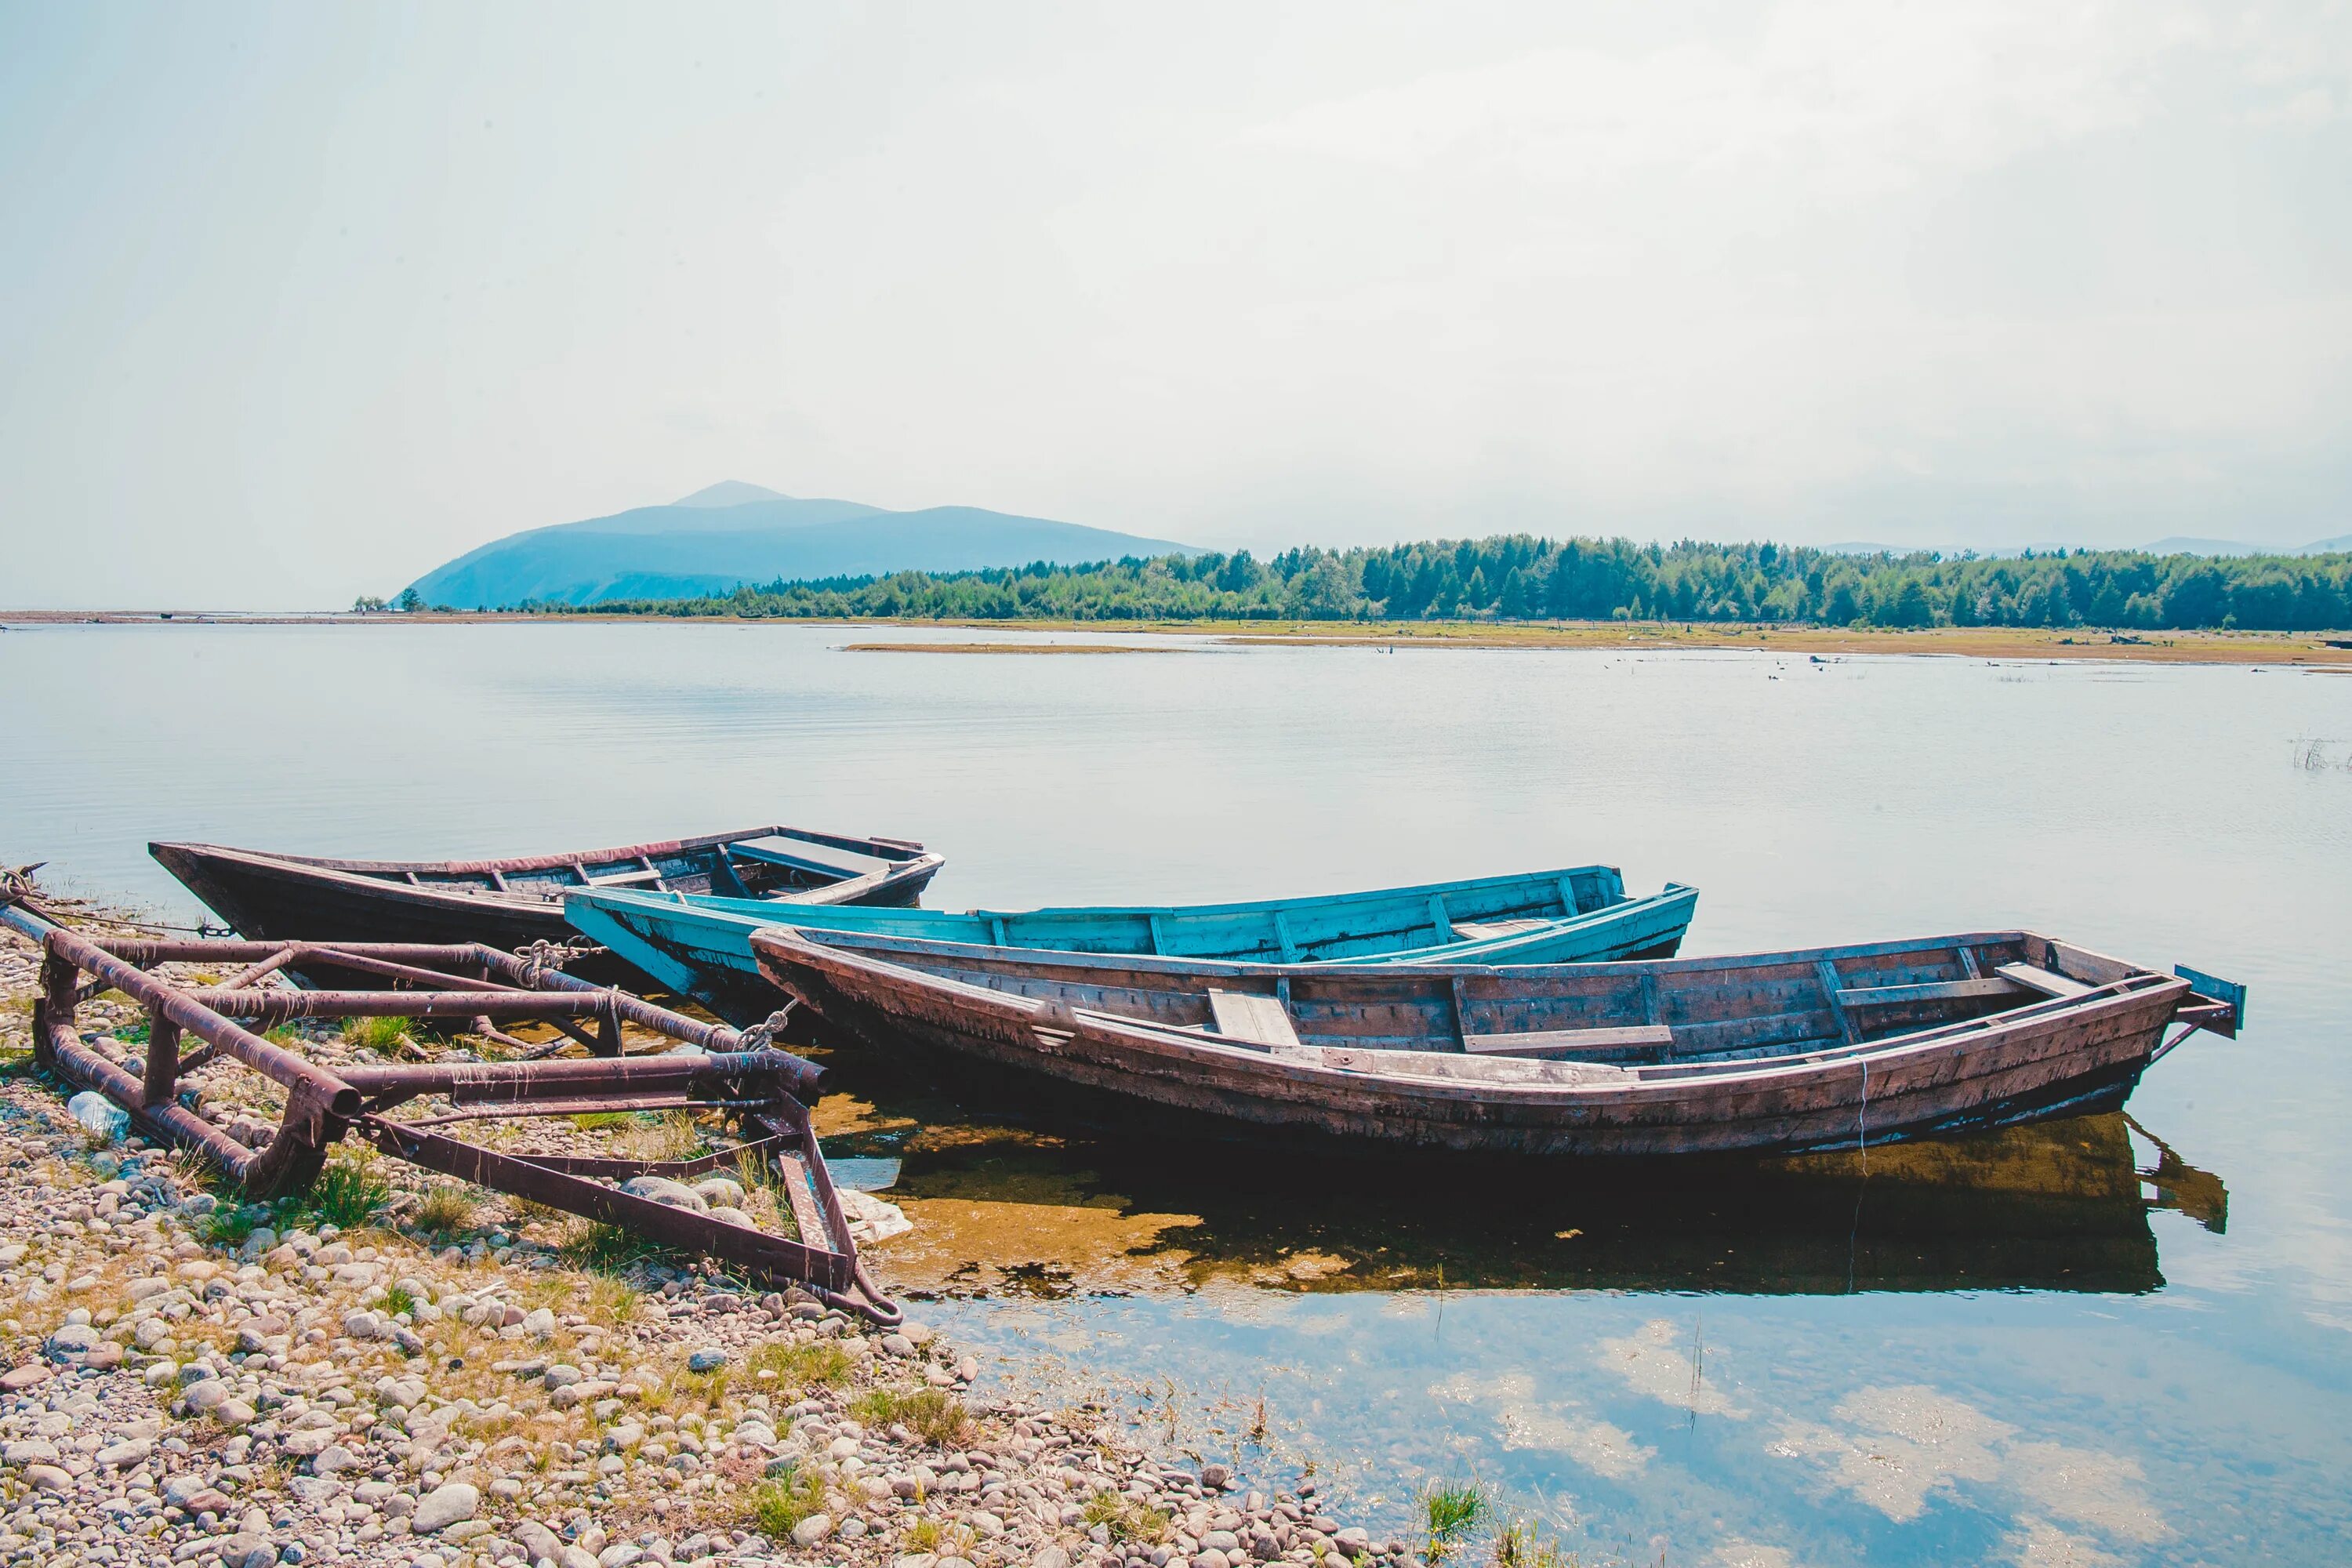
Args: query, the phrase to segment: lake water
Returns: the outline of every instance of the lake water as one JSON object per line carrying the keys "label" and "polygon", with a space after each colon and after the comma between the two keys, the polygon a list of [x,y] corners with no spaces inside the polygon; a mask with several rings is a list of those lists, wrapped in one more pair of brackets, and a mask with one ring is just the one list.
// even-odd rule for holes
{"label": "lake water", "polygon": [[841,651],[868,632],[808,626],[492,626],[13,627],[0,637],[0,863],[47,858],[56,883],[195,915],[142,850],[150,837],[186,837],[353,855],[454,855],[618,842],[772,821],[919,837],[950,857],[931,904],[1227,900],[1609,860],[1640,890],[1683,879],[1704,889],[1688,953],[2027,925],[2159,967],[2180,961],[2251,984],[2250,1026],[2235,1043],[2200,1035],[2155,1068],[2118,1115],[1983,1141],[1671,1177],[1574,1167],[1503,1181],[1131,1142],[1105,1150],[1003,1126],[853,1059],[821,1116],[841,1154],[893,1156],[916,1232],[886,1250],[882,1271],[962,1334],[1065,1388],[1128,1408],[1154,1439],[1286,1483],[1307,1463],[1374,1517],[1402,1524],[1427,1479],[1475,1477],[1591,1562],[1754,1564],[2338,1562],[2352,1521],[2352,678],[2277,669],[1718,655],[1226,647],[1197,640],[1152,656],[985,657]]}

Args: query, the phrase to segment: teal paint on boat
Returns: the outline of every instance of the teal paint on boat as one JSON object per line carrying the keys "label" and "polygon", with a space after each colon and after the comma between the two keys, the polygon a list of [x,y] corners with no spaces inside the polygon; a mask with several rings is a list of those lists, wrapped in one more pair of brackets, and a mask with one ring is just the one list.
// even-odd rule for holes
{"label": "teal paint on boat", "polygon": [[961,943],[991,948],[1268,963],[1534,964],[1672,956],[1696,910],[1696,889],[1672,883],[1647,898],[1627,898],[1617,868],[1595,866],[1326,896],[1210,905],[1054,908],[1013,911],[813,907],[784,911],[760,900],[614,890],[567,895],[565,916],[574,927],[681,995],[692,997],[734,1021],[755,1021],[782,1003],[782,995],[760,974],[750,941],[751,931],[786,921],[802,930]]}

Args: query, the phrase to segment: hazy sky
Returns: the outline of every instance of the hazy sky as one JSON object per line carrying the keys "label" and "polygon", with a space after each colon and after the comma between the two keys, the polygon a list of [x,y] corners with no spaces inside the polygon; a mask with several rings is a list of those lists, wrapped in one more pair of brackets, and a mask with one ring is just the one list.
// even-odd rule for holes
{"label": "hazy sky", "polygon": [[2352,529],[2352,12],[2344,5],[1972,4],[1184,5],[77,5],[0,3],[0,604],[271,605],[345,604],[502,532],[671,499],[724,477],[896,507],[965,502],[1229,547],[1532,530],[1935,543],[2138,542],[2178,532],[2296,542]]}

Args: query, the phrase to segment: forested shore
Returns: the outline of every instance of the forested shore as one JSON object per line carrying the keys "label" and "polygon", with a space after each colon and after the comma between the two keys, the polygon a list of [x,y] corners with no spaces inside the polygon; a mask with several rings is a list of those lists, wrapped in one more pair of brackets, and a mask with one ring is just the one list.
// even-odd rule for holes
{"label": "forested shore", "polygon": [[525,612],[841,619],[1126,621],[1485,619],[1798,623],[1890,627],[2081,626],[2147,630],[2312,630],[2352,626],[2352,554],[2222,557],[2079,550],[2000,558],[1932,554],[1858,556],[1769,543],[1649,545],[1621,540],[1545,540],[1524,534],[1351,550],[1294,549],[1261,562],[1248,552],[1172,555],[1093,563],[772,583],[693,598],[517,605]]}

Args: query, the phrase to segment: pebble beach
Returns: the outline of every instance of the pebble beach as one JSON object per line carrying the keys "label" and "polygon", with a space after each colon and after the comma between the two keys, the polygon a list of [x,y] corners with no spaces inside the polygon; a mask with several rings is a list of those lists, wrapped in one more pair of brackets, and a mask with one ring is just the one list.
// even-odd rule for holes
{"label": "pebble beach", "polygon": [[[30,1057],[37,949],[0,931],[0,1562],[247,1567],[310,1563],[451,1568],[623,1568],[634,1563],[890,1564],[897,1568],[1232,1568],[1243,1563],[1418,1565],[1422,1543],[1379,1539],[1328,1514],[1312,1482],[1149,1454],[1097,1407],[1065,1407],[913,1320],[886,1331],[795,1291],[738,1279],[693,1258],[604,1252],[576,1220],[383,1161],[355,1161],[336,1201],[256,1212],[185,1156],[79,1122]],[[254,1076],[224,1063],[195,1072],[200,1112],[245,1136],[275,1120]],[[84,1036],[126,1054],[136,1051],[137,1012],[101,996],[81,1011]],[[383,1047],[320,1036],[299,1046],[324,1059]],[[529,1137],[619,1137],[624,1130],[555,1124]],[[861,1226],[888,1226],[897,1211],[870,1203]],[[758,1207],[733,1184],[711,1199]]]}

